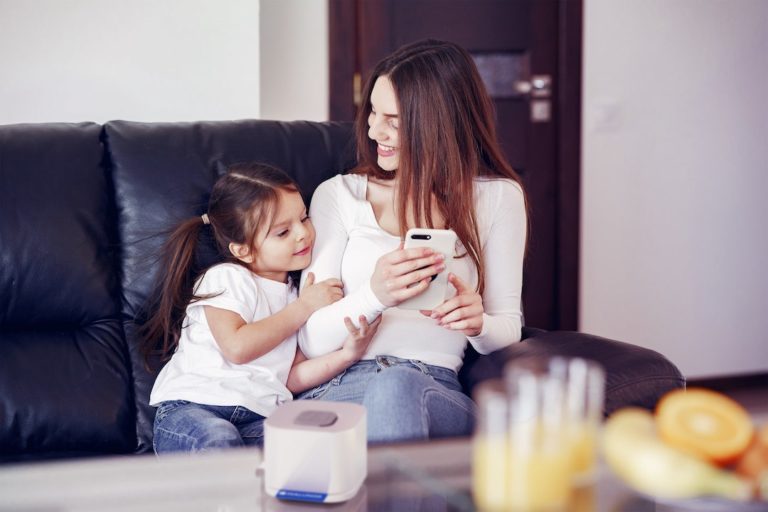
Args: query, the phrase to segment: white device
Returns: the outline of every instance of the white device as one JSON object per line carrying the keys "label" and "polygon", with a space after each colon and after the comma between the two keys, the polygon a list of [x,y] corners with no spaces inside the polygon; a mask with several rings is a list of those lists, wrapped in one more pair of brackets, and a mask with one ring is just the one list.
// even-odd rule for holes
{"label": "white device", "polygon": [[444,254],[445,269],[433,277],[431,282],[426,290],[418,295],[400,303],[397,307],[404,309],[430,310],[436,307],[449,297],[448,275],[455,251],[457,236],[453,230],[417,228],[408,229],[403,248],[424,247],[429,247],[436,251]]}
{"label": "white device", "polygon": [[268,494],[279,499],[320,503],[331,503],[349,500],[357,494],[367,475],[367,464],[366,409],[359,404],[313,400],[296,400],[282,404],[264,421],[264,473],[265,489]]}

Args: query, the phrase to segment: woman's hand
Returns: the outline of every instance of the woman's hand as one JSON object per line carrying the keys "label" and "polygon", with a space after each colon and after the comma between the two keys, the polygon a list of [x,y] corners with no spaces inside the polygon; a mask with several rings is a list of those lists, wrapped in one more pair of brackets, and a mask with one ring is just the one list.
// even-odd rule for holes
{"label": "woman's hand", "polygon": [[305,305],[310,310],[310,314],[319,309],[340,300],[343,296],[343,284],[339,279],[331,278],[315,284],[315,277],[313,273],[309,271],[304,285],[300,292],[298,301]]}
{"label": "woman's hand", "polygon": [[371,287],[378,300],[387,307],[395,306],[404,301],[421,293],[426,290],[433,276],[445,269],[444,255],[429,248],[417,248],[403,249],[402,241],[400,247],[396,250],[380,257],[377,262],[371,280]]}
{"label": "woman's hand", "polygon": [[420,311],[426,316],[438,320],[438,324],[448,329],[460,331],[467,336],[478,336],[482,330],[484,310],[480,294],[470,288],[459,278],[454,273],[449,273],[448,280],[457,291],[456,295],[431,311]]}
{"label": "woman's hand", "polygon": [[366,317],[362,315],[359,318],[360,328],[355,326],[349,317],[344,318],[345,325],[350,333],[345,339],[341,349],[350,363],[356,362],[363,356],[367,349],[381,322],[381,315],[378,316],[372,323],[368,324]]}

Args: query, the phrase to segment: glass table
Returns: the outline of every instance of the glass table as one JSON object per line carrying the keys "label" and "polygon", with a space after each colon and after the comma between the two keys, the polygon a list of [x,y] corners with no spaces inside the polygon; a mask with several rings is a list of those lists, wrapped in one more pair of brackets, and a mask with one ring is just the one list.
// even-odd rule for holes
{"label": "glass table", "polygon": [[[182,454],[158,458],[153,455],[114,457],[81,460],[0,465],[0,511],[28,512],[57,511],[198,511],[227,512],[254,511],[310,512],[315,511],[475,511],[471,496],[471,444],[469,439],[451,439],[424,443],[369,447],[367,481],[356,496],[343,504],[311,504],[280,501],[265,494],[259,468],[262,458],[260,450],[247,448],[199,455]],[[605,469],[601,468],[596,483],[575,493],[568,511],[627,511],[636,512],[674,510],[679,508],[655,503],[632,492]]]}

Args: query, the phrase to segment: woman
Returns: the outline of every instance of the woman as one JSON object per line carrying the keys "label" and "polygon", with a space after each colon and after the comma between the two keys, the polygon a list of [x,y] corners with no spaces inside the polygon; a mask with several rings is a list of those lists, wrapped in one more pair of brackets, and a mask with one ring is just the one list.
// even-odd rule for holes
{"label": "woman", "polygon": [[[520,299],[527,226],[526,202],[519,178],[502,156],[495,132],[492,105],[469,53],[453,43],[427,40],[402,47],[377,65],[366,87],[355,127],[359,166],[350,174],[333,177],[319,186],[312,199],[310,214],[316,227],[317,241],[309,269],[318,279],[341,278],[346,297],[313,313],[299,337],[302,350],[310,358],[336,350],[345,333],[343,318],[364,315],[371,321],[382,314],[378,332],[362,359],[329,382],[303,393],[300,398],[349,401],[365,404],[368,411],[368,434],[370,442],[389,442],[469,434],[473,428],[474,404],[461,390],[457,376],[468,340],[481,354],[500,349],[520,339],[522,317]],[[403,249],[401,239],[409,227],[447,228],[456,231],[460,242],[451,262],[427,249]],[[457,294],[430,312],[397,309],[399,303],[424,291],[433,276],[450,263],[449,281]]]}

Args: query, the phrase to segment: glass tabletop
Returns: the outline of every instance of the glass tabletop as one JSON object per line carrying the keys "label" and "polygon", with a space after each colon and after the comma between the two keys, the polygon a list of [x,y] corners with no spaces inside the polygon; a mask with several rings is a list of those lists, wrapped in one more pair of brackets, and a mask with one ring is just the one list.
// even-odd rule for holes
{"label": "glass tabletop", "polygon": [[[308,512],[317,511],[468,511],[476,509],[471,494],[471,441],[467,439],[450,439],[411,444],[370,447],[368,453],[368,472],[366,481],[358,494],[348,501],[340,504],[309,504],[278,500],[266,494],[261,471],[262,454],[259,449],[248,448],[196,455],[181,454],[159,458],[152,455],[113,457],[82,460],[0,465],[0,511],[133,511],[204,511],[225,512],[256,511]],[[752,512],[757,509],[734,508],[732,504],[708,500],[661,503],[635,494],[605,468],[601,468],[595,483],[574,492],[567,511],[652,512],[679,510],[734,511]]]}

